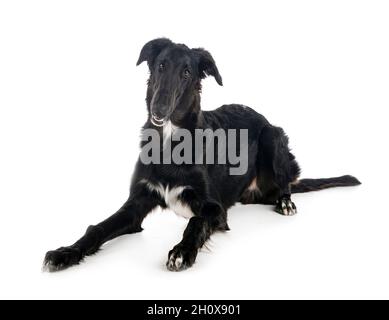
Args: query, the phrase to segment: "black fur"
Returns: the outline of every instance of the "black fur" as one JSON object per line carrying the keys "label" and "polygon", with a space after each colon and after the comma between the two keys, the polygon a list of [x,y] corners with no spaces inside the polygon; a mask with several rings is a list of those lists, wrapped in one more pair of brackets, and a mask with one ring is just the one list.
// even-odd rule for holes
{"label": "black fur", "polygon": [[156,128],[162,137],[163,128],[158,126],[169,120],[177,127],[185,128],[192,132],[197,128],[248,129],[249,149],[248,170],[245,175],[229,176],[228,165],[154,164],[145,165],[139,160],[136,166],[131,185],[129,198],[118,212],[104,221],[88,228],[84,236],[71,246],[47,252],[44,262],[49,271],[60,270],[78,263],[86,256],[95,253],[103,243],[119,236],[142,231],[141,225],[143,220],[152,209],[158,206],[165,208],[169,205],[158,191],[150,188],[148,184],[172,188],[179,186],[187,186],[179,196],[179,201],[189,206],[194,216],[190,219],[181,242],[170,251],[167,264],[168,269],[174,271],[184,270],[194,264],[198,251],[215,231],[229,230],[227,222],[227,210],[237,202],[245,204],[273,204],[278,213],[288,215],[296,213],[296,207],[291,200],[291,193],[312,191],[330,187],[358,185],[359,181],[352,176],[324,179],[308,179],[298,180],[300,169],[288,146],[288,139],[283,130],[270,124],[264,117],[248,107],[237,105],[225,105],[214,111],[201,111],[200,102],[201,80],[208,75],[213,76],[219,85],[222,85],[222,78],[210,53],[202,49],[190,49],[184,45],[174,43],[167,39],[156,39],[148,43],[143,47],[137,64],[147,61],[150,71],[146,99],[149,116],[144,128]]}

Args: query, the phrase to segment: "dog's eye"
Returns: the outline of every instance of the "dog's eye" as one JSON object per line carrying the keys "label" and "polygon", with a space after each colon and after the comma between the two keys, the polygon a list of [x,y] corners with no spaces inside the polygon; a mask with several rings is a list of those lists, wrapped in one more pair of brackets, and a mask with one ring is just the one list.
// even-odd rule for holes
{"label": "dog's eye", "polygon": [[184,72],[184,76],[185,78],[189,78],[191,74],[189,70],[187,69],[185,69]]}
{"label": "dog's eye", "polygon": [[159,66],[159,70],[162,71],[165,69],[165,64],[164,63],[160,63]]}

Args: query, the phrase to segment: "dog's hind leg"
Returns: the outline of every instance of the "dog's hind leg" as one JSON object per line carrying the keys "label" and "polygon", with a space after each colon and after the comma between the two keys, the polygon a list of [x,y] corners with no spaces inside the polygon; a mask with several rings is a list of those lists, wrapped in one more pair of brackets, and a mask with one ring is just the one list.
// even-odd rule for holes
{"label": "dog's hind leg", "polygon": [[262,202],[275,204],[275,211],[284,215],[292,215],[297,213],[296,205],[291,200],[291,189],[290,184],[299,177],[300,169],[295,159],[294,155],[290,152],[288,144],[288,138],[282,129],[274,126],[269,126],[264,128],[260,135],[259,140],[258,172],[259,172],[258,184],[262,194]]}
{"label": "dog's hind leg", "polygon": [[226,212],[219,203],[210,201],[203,204],[200,215],[191,218],[184,233],[182,241],[178,244],[169,252],[167,264],[167,268],[171,271],[182,271],[192,266],[196,259],[199,250],[209,238],[214,231],[225,231],[229,230],[227,223],[227,216]]}
{"label": "dog's hind leg", "polygon": [[70,246],[47,252],[44,261],[44,269],[48,271],[57,271],[65,269],[80,262],[85,256],[93,254],[99,249],[102,244],[119,236],[138,232],[142,231],[141,224],[143,220],[146,216],[154,207],[158,205],[158,198],[144,186],[140,186],[132,192],[129,198],[121,208],[112,216],[95,226],[89,226],[84,236],[80,238],[77,242]]}

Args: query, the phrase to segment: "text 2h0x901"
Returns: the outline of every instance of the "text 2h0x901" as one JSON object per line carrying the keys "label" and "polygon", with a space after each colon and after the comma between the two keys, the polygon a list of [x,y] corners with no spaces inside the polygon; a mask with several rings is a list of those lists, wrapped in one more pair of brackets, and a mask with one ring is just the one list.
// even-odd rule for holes
{"label": "text 2h0x901", "polygon": [[192,305],[191,315],[225,315],[227,314],[230,315],[240,315],[240,305]]}

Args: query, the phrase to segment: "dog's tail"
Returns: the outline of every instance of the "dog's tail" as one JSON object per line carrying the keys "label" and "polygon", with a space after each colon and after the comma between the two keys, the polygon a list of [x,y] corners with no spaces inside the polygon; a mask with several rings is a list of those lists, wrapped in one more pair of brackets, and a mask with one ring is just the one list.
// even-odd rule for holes
{"label": "dog's tail", "polygon": [[291,193],[301,193],[321,190],[329,188],[337,187],[354,186],[362,184],[358,179],[350,175],[345,175],[343,176],[330,178],[314,179],[305,179],[297,180],[295,183],[291,184]]}

